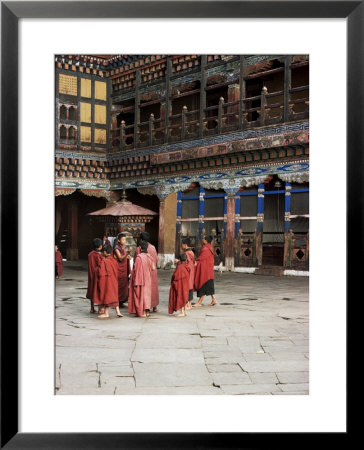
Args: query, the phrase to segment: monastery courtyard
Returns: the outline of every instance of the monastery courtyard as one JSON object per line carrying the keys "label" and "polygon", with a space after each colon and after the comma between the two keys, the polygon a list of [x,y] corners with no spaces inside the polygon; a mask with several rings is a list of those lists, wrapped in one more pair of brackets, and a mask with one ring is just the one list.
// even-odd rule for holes
{"label": "monastery courtyard", "polygon": [[194,394],[198,395],[229,394],[309,394],[309,304],[308,299],[309,277],[278,277],[226,272],[222,274],[215,272],[215,289],[218,305],[209,308],[211,297],[205,298],[203,307],[188,311],[188,316],[179,318],[168,315],[168,300],[170,280],[173,270],[158,269],[160,297],[159,313],[153,313],[147,318],[137,318],[127,313],[127,308],[121,308],[124,318],[117,318],[115,310],[110,310],[110,319],[97,319],[97,314],[90,314],[90,302],[85,298],[87,283],[87,261],[65,262],[62,278],[56,281],[56,365],[55,380],[57,394],[99,394],[103,395],[138,394]]}

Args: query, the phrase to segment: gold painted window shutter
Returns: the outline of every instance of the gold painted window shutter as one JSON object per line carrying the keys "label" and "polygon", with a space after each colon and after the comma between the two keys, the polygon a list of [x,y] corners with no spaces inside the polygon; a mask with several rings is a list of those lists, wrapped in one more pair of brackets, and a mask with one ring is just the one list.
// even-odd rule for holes
{"label": "gold painted window shutter", "polygon": [[95,105],[95,123],[106,124],[106,106],[102,105]]}
{"label": "gold painted window shutter", "polygon": [[95,128],[95,143],[104,144],[106,144],[106,130],[104,129]]}
{"label": "gold painted window shutter", "polygon": [[91,98],[91,79],[81,78],[81,96],[84,97]]}
{"label": "gold painted window shutter", "polygon": [[85,103],[82,102],[80,103],[81,107],[81,122],[84,122],[91,123],[91,104],[89,103]]}
{"label": "gold painted window shutter", "polygon": [[91,127],[83,126],[81,126],[81,141],[84,142],[91,142]]}
{"label": "gold painted window shutter", "polygon": [[64,94],[77,96],[77,78],[78,77],[61,74],[59,74],[59,93],[63,93]]}
{"label": "gold painted window shutter", "polygon": [[95,98],[101,100],[105,100],[106,102],[106,82],[95,81]]}

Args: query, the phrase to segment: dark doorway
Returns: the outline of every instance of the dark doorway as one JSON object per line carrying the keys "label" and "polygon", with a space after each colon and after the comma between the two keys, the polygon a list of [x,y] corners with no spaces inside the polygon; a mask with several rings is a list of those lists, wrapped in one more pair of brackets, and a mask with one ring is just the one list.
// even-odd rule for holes
{"label": "dark doorway", "polygon": [[267,189],[265,193],[264,204],[263,242],[262,248],[263,246],[262,264],[266,265],[283,266],[284,258],[284,221],[285,199],[285,194],[281,192],[284,186],[275,188],[273,184],[271,190]]}

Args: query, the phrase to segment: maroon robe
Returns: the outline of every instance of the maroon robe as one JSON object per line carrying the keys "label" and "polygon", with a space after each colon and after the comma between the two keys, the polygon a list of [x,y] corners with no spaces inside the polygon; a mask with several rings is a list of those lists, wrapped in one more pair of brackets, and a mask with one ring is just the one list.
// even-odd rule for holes
{"label": "maroon robe", "polygon": [[103,247],[105,247],[112,244],[110,242],[107,238],[104,242],[103,240]]}
{"label": "maroon robe", "polygon": [[169,314],[173,314],[173,312],[177,311],[186,306],[189,298],[190,267],[185,263],[178,262],[175,270],[172,276],[170,289],[169,294],[169,306],[168,310]]}
{"label": "maroon robe", "polygon": [[61,276],[63,272],[63,260],[61,252],[59,250],[55,252],[55,258],[56,272],[57,276]]}
{"label": "maroon robe", "polygon": [[190,272],[189,289],[189,290],[193,290],[194,286],[195,266],[194,267],[195,261],[195,256],[194,252],[190,249],[186,249],[185,253],[187,257],[187,261],[186,263],[190,269],[189,274]]}
{"label": "maroon robe", "polygon": [[96,280],[96,275],[95,277],[96,270],[99,265],[100,262],[103,257],[99,251],[93,250],[89,253],[88,258],[88,287],[86,295],[86,298],[93,300],[94,289]]}
{"label": "maroon robe", "polygon": [[[117,244],[114,249],[115,258],[118,264],[118,293],[119,303],[123,303],[128,301],[129,280],[130,268],[130,262],[126,255],[127,253],[124,246]],[[122,261],[118,261],[115,250],[118,250],[122,256],[126,256]]]}
{"label": "maroon robe", "polygon": [[93,298],[94,303],[102,306],[115,307],[119,306],[118,293],[118,263],[112,256],[108,256],[101,259],[97,268],[96,268]]}
{"label": "maroon robe", "polygon": [[[152,289],[151,306],[152,308],[156,307],[159,303],[159,296],[158,279],[157,270],[153,270],[151,275],[152,277],[151,281],[152,283]],[[152,244],[148,243],[147,253],[151,255],[153,259],[155,267],[157,268],[158,260],[158,256],[157,252],[155,248]],[[136,256],[141,253],[141,250],[139,246],[136,249],[134,256],[134,262],[136,257]]]}
{"label": "maroon robe", "polygon": [[200,290],[203,285],[209,280],[214,278],[214,256],[211,244],[207,243],[202,247],[199,256],[196,260],[197,266],[195,267],[194,290],[196,291]]}
{"label": "maroon robe", "polygon": [[151,305],[152,287],[151,274],[155,269],[153,258],[147,253],[142,252],[136,256],[130,280],[128,312],[139,316],[143,315],[145,310],[151,310]]}

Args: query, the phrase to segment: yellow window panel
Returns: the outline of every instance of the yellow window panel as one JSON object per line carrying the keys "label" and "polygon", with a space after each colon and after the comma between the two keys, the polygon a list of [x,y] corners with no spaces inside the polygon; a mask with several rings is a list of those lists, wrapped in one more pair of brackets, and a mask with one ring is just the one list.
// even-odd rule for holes
{"label": "yellow window panel", "polygon": [[102,144],[106,144],[106,130],[104,129],[95,128],[95,143]]}
{"label": "yellow window panel", "polygon": [[91,123],[91,104],[89,103],[85,103],[81,102],[80,104],[81,108],[81,122],[84,122]]}
{"label": "yellow window panel", "polygon": [[80,138],[82,142],[91,142],[91,127],[83,126],[81,126],[81,136]]}
{"label": "yellow window panel", "polygon": [[91,79],[81,78],[81,96],[84,97],[91,98]]}
{"label": "yellow window panel", "polygon": [[95,81],[95,98],[101,100],[105,100],[106,102],[106,82]]}
{"label": "yellow window panel", "polygon": [[78,77],[61,74],[59,74],[59,93],[63,93],[64,94],[77,96],[77,78]]}
{"label": "yellow window panel", "polygon": [[102,105],[95,105],[95,123],[106,124],[106,106]]}

